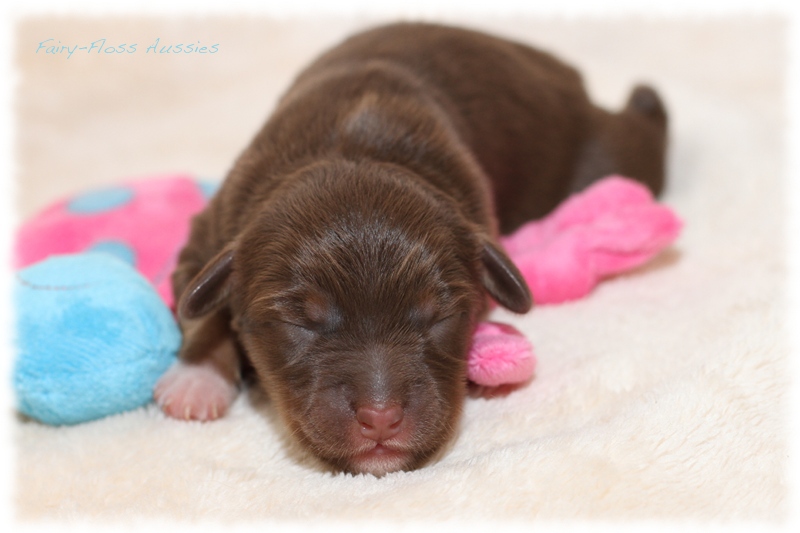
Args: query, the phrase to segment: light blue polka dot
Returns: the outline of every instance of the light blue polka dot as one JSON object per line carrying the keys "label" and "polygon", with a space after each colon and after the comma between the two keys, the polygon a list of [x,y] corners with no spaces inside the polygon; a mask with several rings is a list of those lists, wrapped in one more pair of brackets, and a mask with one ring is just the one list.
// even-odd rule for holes
{"label": "light blue polka dot", "polygon": [[134,267],[136,266],[136,255],[134,250],[127,244],[121,241],[111,240],[106,240],[104,241],[100,241],[95,244],[86,251],[91,252],[101,252],[113,255]]}
{"label": "light blue polka dot", "polygon": [[203,195],[206,199],[210,199],[214,195],[218,189],[220,184],[218,182],[214,182],[202,180],[197,180],[197,185],[200,189]]}
{"label": "light blue polka dot", "polygon": [[131,189],[124,187],[114,187],[91,192],[85,194],[77,197],[68,203],[67,210],[73,213],[82,214],[92,214],[111,210],[120,207],[124,205],[133,199],[134,193]]}

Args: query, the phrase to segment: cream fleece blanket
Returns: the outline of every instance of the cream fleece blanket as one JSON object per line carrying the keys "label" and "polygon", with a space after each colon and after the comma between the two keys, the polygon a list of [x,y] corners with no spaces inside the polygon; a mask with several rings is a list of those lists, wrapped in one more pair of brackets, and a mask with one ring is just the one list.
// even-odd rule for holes
{"label": "cream fleece blanket", "polygon": [[[153,406],[73,427],[51,427],[15,419],[12,432],[15,447],[14,506],[18,519],[68,521],[84,518],[123,523],[142,518],[230,522],[297,519],[461,519],[606,519],[754,519],[775,524],[787,517],[788,371],[783,144],[787,23],[779,18],[562,20],[460,18],[448,19],[547,48],[581,68],[595,100],[612,108],[622,105],[632,84],[643,79],[659,87],[672,113],[669,185],[663,198],[687,224],[677,244],[644,268],[601,284],[591,296],[570,304],[539,307],[519,318],[498,310],[494,318],[512,322],[532,340],[538,357],[537,375],[527,386],[495,399],[469,399],[457,440],[439,461],[418,471],[382,477],[325,474],[287,442],[269,403],[252,394],[240,397],[224,420],[205,424],[168,420]],[[279,21],[267,19],[77,19],[37,18],[16,26],[16,59],[21,79],[16,94],[18,216],[24,218],[59,197],[125,178],[174,170],[220,178],[258,127],[296,71],[322,49],[375,20],[345,19]],[[136,54],[54,56],[35,51],[48,38],[52,44],[86,46],[102,38],[106,47],[137,43]],[[158,46],[194,43],[220,46],[214,55],[158,56],[144,52],[158,40]]]}

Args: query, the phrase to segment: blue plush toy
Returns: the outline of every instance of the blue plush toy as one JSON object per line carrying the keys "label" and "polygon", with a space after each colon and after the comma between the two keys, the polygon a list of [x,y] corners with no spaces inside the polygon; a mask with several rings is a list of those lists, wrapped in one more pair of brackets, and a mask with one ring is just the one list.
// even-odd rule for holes
{"label": "blue plush toy", "polygon": [[47,424],[73,424],[136,408],[151,401],[155,382],[175,360],[181,337],[171,309],[173,304],[170,277],[179,251],[188,236],[191,216],[203,209],[215,187],[186,175],[172,174],[134,180],[57,201],[24,223],[18,230],[15,249],[16,283],[14,296],[18,321],[16,335],[17,353],[12,377],[19,411]]}
{"label": "blue plush toy", "polygon": [[80,423],[141,406],[151,401],[153,388],[157,380],[174,361],[180,342],[180,333],[172,314],[151,284],[130,265],[110,254],[99,253],[54,256],[18,272],[15,279],[14,298],[17,316],[17,356],[13,371],[13,382],[19,411],[44,423],[57,425]]}

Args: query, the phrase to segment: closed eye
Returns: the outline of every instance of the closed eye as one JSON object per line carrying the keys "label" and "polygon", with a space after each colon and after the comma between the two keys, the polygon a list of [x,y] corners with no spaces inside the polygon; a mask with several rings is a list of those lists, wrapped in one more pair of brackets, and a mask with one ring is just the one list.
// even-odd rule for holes
{"label": "closed eye", "polygon": [[276,322],[316,334],[329,334],[336,331],[338,324],[336,323],[322,323],[320,322],[290,319],[277,319]]}
{"label": "closed eye", "polygon": [[276,322],[279,322],[285,325],[287,325],[299,328],[306,329],[312,329],[312,328],[305,324],[303,324],[286,320],[276,320]]}
{"label": "closed eye", "polygon": [[446,310],[450,313],[443,316],[431,305],[426,305],[413,309],[410,314],[410,322],[417,331],[425,331],[447,323],[456,317],[461,313],[454,312],[450,309]]}
{"label": "closed eye", "polygon": [[451,320],[459,315],[457,312],[456,314],[452,314],[444,317],[435,319],[435,320],[432,325],[432,327],[440,324],[447,321]]}
{"label": "closed eye", "polygon": [[448,332],[454,330],[461,320],[462,318],[466,316],[466,313],[453,313],[437,320],[431,325],[429,329],[431,336],[435,339],[440,340],[444,338]]}
{"label": "closed eye", "polygon": [[281,319],[277,319],[274,321],[283,324],[289,326],[314,332],[316,332],[317,328],[315,324],[311,323],[304,323],[300,321],[296,321]]}

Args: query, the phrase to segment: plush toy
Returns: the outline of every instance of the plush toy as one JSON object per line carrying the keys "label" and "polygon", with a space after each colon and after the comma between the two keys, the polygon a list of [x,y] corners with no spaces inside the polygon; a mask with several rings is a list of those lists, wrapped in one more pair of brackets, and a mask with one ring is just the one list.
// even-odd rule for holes
{"label": "plush toy", "polygon": [[[19,272],[17,306],[20,316],[17,343],[21,347],[14,369],[14,383],[21,412],[47,423],[77,423],[141,405],[152,400],[153,368],[161,372],[173,361],[179,343],[161,322],[166,315],[176,329],[169,307],[174,307],[169,276],[188,233],[190,216],[202,209],[214,188],[183,175],[159,177],[96,191],[54,205],[20,228],[16,249],[17,267],[25,267],[54,254],[78,254],[98,264],[97,255],[83,252],[105,252],[116,257],[107,277],[99,273],[104,266],[85,267],[83,278],[60,279],[58,262],[70,261],[67,256],[53,259],[50,267],[38,270],[39,264]],[[545,219],[529,223],[501,241],[529,284],[536,304],[557,303],[586,296],[600,280],[641,265],[675,240],[682,226],[678,218],[666,207],[655,203],[648,189],[637,182],[613,175],[571,197]],[[468,358],[468,378],[476,384],[492,387],[524,382],[531,378],[536,363],[532,347],[522,334],[510,325],[486,322],[477,326]],[[134,267],[157,289],[163,312],[155,311],[152,297],[135,292],[123,297],[134,285],[141,288],[133,273]],[[132,324],[125,336],[109,336],[103,323]],[[160,326],[134,327],[135,320],[120,319],[127,314]],[[85,306],[82,291],[93,291],[92,299],[105,305]],[[131,398],[125,406],[114,400],[120,395]],[[115,348],[116,341],[127,343],[128,351]],[[69,291],[50,291],[51,287],[71,286]],[[74,329],[88,334],[78,337],[68,333]],[[99,332],[96,339],[90,334],[94,327]],[[110,365],[114,371],[99,372]],[[120,265],[129,269],[123,276]]]}
{"label": "plush toy", "polygon": [[215,189],[215,185],[196,180],[186,175],[163,175],[144,180],[136,180],[123,185],[104,188],[53,204],[21,227],[17,237],[15,254],[16,268],[25,267],[53,255],[91,251],[108,252],[130,264],[154,285],[168,306],[173,306],[170,275],[175,266],[178,252],[188,237],[191,216],[201,210]]}
{"label": "plush toy", "polygon": [[147,280],[127,263],[106,253],[87,253],[51,257],[16,273],[14,291],[17,325],[17,356],[12,377],[19,411],[48,424],[74,424],[138,407],[150,401],[155,383],[174,361],[182,337],[171,312]]}
{"label": "plush toy", "polygon": [[638,182],[618,176],[609,176],[567,199],[545,218],[525,224],[511,235],[501,239],[501,243],[528,283],[536,304],[559,303],[584,297],[603,279],[642,265],[675,240],[681,231],[682,222],[668,207],[657,204],[648,188]]}
{"label": "plush toy", "polygon": [[[644,264],[676,239],[682,229],[682,221],[667,207],[656,203],[649,189],[640,183],[620,176],[609,176],[597,182],[582,192],[572,195],[545,218],[525,224],[512,234],[501,239],[501,243],[527,282],[536,305],[561,303],[586,296],[602,280]],[[507,324],[482,323],[477,327],[468,359],[468,378],[475,383],[491,387],[523,382],[532,376],[535,362],[531,346],[521,333]]]}
{"label": "plush toy", "polygon": [[150,403],[157,379],[174,363],[180,343],[180,333],[170,308],[174,306],[169,275],[175,265],[178,252],[188,236],[191,216],[203,208],[216,187],[184,175],[166,175],[101,189],[53,204],[21,227],[16,238],[15,265],[19,270],[15,278],[14,297],[17,317],[16,340],[17,353],[12,376],[18,410],[28,416],[50,424],[72,424],[92,420]]}
{"label": "plush toy", "polygon": [[508,324],[487,321],[479,323],[473,335],[473,340],[468,359],[468,377],[470,381],[478,385],[489,387],[496,387],[500,385],[522,383],[530,379],[533,374],[536,362],[532,347],[528,340],[515,328]]}

